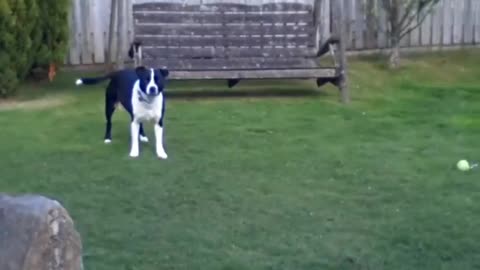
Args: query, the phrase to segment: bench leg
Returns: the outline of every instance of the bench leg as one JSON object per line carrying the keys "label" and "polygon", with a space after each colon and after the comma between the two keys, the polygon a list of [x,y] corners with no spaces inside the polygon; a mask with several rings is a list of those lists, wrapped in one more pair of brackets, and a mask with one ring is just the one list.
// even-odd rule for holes
{"label": "bench leg", "polygon": [[335,78],[317,78],[316,83],[317,83],[317,87],[319,87],[319,88],[328,83],[330,83],[334,85],[338,84],[336,82],[337,79]]}
{"label": "bench leg", "polygon": [[346,76],[342,74],[338,79],[338,86],[341,93],[341,101],[346,104],[350,102],[350,97],[349,90],[347,84]]}
{"label": "bench leg", "polygon": [[238,79],[230,79],[226,82],[228,83],[228,87],[231,88],[238,84],[240,80]]}
{"label": "bench leg", "polygon": [[317,78],[316,82],[318,87],[322,87],[324,85],[328,83],[330,83],[335,86],[338,87],[341,95],[341,101],[344,103],[349,103],[350,99],[349,92],[347,85],[345,76],[343,74],[335,78]]}

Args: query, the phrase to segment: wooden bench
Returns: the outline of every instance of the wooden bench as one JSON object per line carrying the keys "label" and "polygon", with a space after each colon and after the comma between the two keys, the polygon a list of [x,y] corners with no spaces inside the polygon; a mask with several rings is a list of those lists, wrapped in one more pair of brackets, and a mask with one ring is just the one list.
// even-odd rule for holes
{"label": "wooden bench", "polygon": [[[343,32],[341,20],[343,16],[340,5],[331,9],[338,18],[332,25],[335,29],[335,34],[327,40],[319,40],[319,31],[322,20],[321,15],[321,0],[310,0],[315,2],[311,4],[290,3],[286,2],[254,5],[227,3],[201,4],[200,0],[190,0],[183,3],[166,3],[150,2],[133,5],[134,31],[134,42],[140,45],[135,56],[135,65],[164,66],[170,69],[170,78],[174,80],[191,79],[226,79],[230,88],[245,79],[316,79],[318,87],[330,82],[339,87],[343,101],[348,103],[349,97],[347,88],[345,71],[346,67],[345,47],[342,41]],[[323,64],[323,55],[329,55],[330,64]]]}

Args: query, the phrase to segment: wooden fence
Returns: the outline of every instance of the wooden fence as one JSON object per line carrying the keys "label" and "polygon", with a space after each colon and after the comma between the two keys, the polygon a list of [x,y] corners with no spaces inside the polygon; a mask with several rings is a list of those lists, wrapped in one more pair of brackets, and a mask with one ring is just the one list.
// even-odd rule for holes
{"label": "wooden fence", "polygon": [[[421,26],[404,38],[401,43],[403,48],[434,47],[445,47],[469,45],[480,45],[480,0],[441,0],[432,14],[427,17]],[[73,65],[105,63],[108,45],[110,10],[110,1],[104,0],[73,0],[72,9],[70,15],[70,49],[65,63]],[[347,49],[351,51],[371,50],[388,48],[388,42],[385,31],[386,25],[386,17],[380,5],[380,0],[375,0],[373,6],[367,7],[366,0],[322,0],[321,14],[323,23],[319,30],[321,40],[328,38],[331,32],[331,1],[343,1],[347,28]],[[298,2],[313,5],[315,0],[155,0],[159,2],[171,2],[189,4],[224,2],[234,3],[259,4],[274,2]],[[129,2],[125,17],[127,36],[127,42],[120,47],[126,53],[133,36],[133,23],[131,3],[150,2],[146,0],[119,0]]]}

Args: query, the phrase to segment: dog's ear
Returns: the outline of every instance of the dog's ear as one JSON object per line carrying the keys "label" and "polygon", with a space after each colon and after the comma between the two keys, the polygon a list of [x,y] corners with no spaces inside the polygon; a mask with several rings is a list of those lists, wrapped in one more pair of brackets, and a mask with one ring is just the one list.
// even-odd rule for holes
{"label": "dog's ear", "polygon": [[135,71],[137,75],[137,76],[141,77],[147,70],[147,68],[143,66],[138,66],[140,67],[136,67]]}
{"label": "dog's ear", "polygon": [[169,76],[169,70],[165,67],[158,69],[158,72],[165,78]]}

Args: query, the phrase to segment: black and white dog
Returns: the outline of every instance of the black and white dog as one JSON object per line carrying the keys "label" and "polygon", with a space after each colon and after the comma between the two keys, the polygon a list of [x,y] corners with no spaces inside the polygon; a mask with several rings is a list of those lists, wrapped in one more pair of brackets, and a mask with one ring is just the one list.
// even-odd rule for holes
{"label": "black and white dog", "polygon": [[130,114],[131,120],[131,124],[130,128],[131,136],[131,142],[130,157],[139,157],[139,140],[143,142],[148,142],[143,129],[143,123],[151,121],[155,122],[154,129],[156,144],[156,153],[159,158],[164,159],[168,158],[163,146],[163,126],[165,110],[165,101],[164,90],[169,72],[167,68],[157,69],[142,67],[138,67],[134,69],[125,69],[113,72],[102,77],[86,78],[81,78],[76,81],[76,85],[89,85],[96,84],[105,80],[111,79],[106,89],[105,100],[105,114],[106,120],[105,143],[111,143],[112,116],[119,101],[125,109]]}

